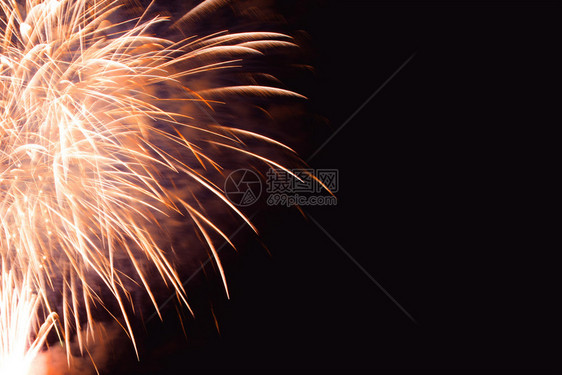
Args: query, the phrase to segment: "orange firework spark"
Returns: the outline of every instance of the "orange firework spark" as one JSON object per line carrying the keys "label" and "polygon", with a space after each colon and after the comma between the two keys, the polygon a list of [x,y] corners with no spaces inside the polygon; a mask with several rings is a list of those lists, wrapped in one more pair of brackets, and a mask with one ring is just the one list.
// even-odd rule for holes
{"label": "orange firework spark", "polygon": [[[269,138],[246,131],[217,126],[201,127],[186,113],[170,109],[155,93],[162,89],[181,93],[175,100],[212,108],[211,96],[239,94],[300,96],[289,91],[267,86],[240,86],[220,87],[198,92],[185,86],[185,77],[239,65],[243,57],[263,55],[263,50],[272,47],[293,45],[286,35],[269,32],[220,33],[201,38],[189,38],[178,42],[152,36],[149,29],[167,19],[158,16],[147,20],[146,13],[135,19],[120,19],[121,2],[112,0],[26,0],[24,4],[16,0],[0,0],[0,254],[2,258],[2,274],[0,314],[0,370],[17,362],[28,363],[41,347],[58,313],[60,317],[59,333],[68,346],[72,332],[76,332],[81,351],[83,347],[81,313],[91,322],[94,305],[105,303],[97,291],[100,284],[108,289],[118,304],[126,330],[134,343],[133,330],[126,310],[130,299],[126,284],[127,274],[119,266],[124,257],[134,266],[135,276],[158,309],[143,263],[147,259],[187,305],[186,296],[176,270],[167,254],[166,230],[159,225],[159,218],[182,214],[193,221],[206,239],[216,261],[226,289],[225,275],[208,232],[214,232],[228,240],[221,230],[200,210],[196,209],[183,195],[169,188],[169,180],[186,179],[210,192],[252,226],[241,212],[226,199],[222,191],[200,171],[200,166],[220,171],[222,167],[207,154],[204,144],[237,151],[281,168],[279,164],[244,148],[239,138],[249,136],[280,145]],[[186,22],[214,9],[221,1],[206,0],[179,20]],[[212,63],[186,68],[193,61],[203,61],[202,57],[214,59]],[[62,295],[62,308],[58,312],[52,291]],[[43,311],[44,324],[37,328],[35,315]],[[26,374],[26,368],[8,373]],[[197,160],[197,166],[186,160]],[[30,335],[37,337],[30,343]]]}

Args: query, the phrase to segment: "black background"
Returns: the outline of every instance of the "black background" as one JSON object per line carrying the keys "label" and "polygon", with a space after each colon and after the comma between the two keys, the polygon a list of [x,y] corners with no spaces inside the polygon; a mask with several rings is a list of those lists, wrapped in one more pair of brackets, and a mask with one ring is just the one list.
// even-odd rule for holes
{"label": "black background", "polygon": [[[261,231],[260,240],[240,234],[241,250],[227,267],[231,299],[213,291],[221,286],[206,285],[191,297],[203,301],[208,290],[216,295],[207,305],[203,304],[195,319],[185,318],[186,340],[174,308],[165,310],[165,322],[147,322],[140,363],[124,353],[115,374],[291,373],[556,373],[560,370],[559,209],[560,9],[546,2],[450,2],[304,1],[287,1],[283,9],[294,26],[307,32],[315,73],[291,84],[309,98],[311,135],[310,148],[302,150],[304,159],[337,129],[414,53],[412,60],[308,163],[313,168],[338,168],[341,175],[336,207],[306,207],[304,217],[295,208],[260,211],[254,219]],[[317,221],[416,321],[410,320],[307,215]],[[219,333],[209,312],[215,313]]]}

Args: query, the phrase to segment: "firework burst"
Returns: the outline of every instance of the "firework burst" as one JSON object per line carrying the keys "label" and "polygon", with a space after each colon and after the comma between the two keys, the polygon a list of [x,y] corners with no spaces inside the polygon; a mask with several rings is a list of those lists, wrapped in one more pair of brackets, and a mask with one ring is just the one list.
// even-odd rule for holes
{"label": "firework burst", "polygon": [[[150,30],[166,20],[163,16],[147,17],[148,9],[137,18],[127,19],[122,16],[123,3],[111,0],[0,0],[0,252],[2,259],[0,366],[12,366],[13,360],[32,358],[41,347],[57,313],[60,317],[57,331],[67,347],[72,334],[77,332],[79,347],[83,349],[82,327],[93,320],[92,311],[108,301],[100,293],[101,286],[112,295],[124,327],[134,342],[133,331],[127,311],[132,302],[128,285],[138,283],[146,292],[157,310],[159,305],[151,287],[147,263],[156,270],[162,280],[187,304],[187,298],[170,255],[170,229],[161,224],[163,219],[180,216],[195,224],[213,254],[226,289],[226,279],[211,238],[210,232],[229,240],[201,208],[192,203],[196,189],[205,190],[251,225],[241,212],[227,200],[219,187],[201,171],[221,174],[222,166],[212,158],[211,148],[234,149],[245,157],[252,157],[277,167],[281,165],[246,148],[241,139],[252,137],[279,146],[283,146],[264,136],[218,124],[203,127],[191,114],[181,110],[189,104],[212,111],[215,102],[208,99],[231,95],[300,96],[289,91],[273,87],[253,85],[213,87],[198,91],[187,84],[192,77],[240,65],[243,58],[259,56],[268,48],[294,46],[286,35],[267,32],[218,33],[209,36],[175,41],[153,36]],[[219,1],[205,1],[179,20],[185,23],[219,5]],[[157,95],[163,91],[175,93],[172,99]],[[37,315],[46,323],[37,328]],[[123,267],[124,263],[132,267],[134,274]],[[30,335],[38,337],[30,342]]]}

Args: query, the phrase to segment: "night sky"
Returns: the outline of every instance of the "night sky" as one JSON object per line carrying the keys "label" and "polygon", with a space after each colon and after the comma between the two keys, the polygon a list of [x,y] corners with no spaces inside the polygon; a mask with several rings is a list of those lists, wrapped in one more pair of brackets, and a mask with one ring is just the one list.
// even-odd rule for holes
{"label": "night sky", "polygon": [[[308,97],[302,140],[296,147],[305,160],[345,122],[346,126],[309,161],[310,168],[339,169],[340,182],[336,207],[265,208],[253,213],[260,237],[243,228],[234,238],[240,252],[224,249],[225,265],[231,293],[228,301],[216,275],[196,277],[187,290],[197,317],[193,318],[174,302],[164,308],[165,321],[151,320],[139,334],[141,362],[137,362],[127,343],[120,344],[110,374],[265,374],[320,373],[324,374],[515,373],[553,374],[560,370],[560,338],[559,241],[560,9],[548,2],[502,2],[287,1],[278,6],[291,28],[298,31],[314,71],[286,78],[287,86]],[[178,315],[184,315],[185,337]]]}

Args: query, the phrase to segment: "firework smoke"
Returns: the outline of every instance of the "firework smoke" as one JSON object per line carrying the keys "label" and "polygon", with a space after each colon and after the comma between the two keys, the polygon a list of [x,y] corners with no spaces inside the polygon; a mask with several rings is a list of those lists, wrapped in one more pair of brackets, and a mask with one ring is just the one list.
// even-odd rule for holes
{"label": "firework smoke", "polygon": [[[122,330],[117,324],[107,323],[100,323],[94,322],[90,330],[94,332],[93,336],[87,336],[84,345],[88,354],[85,356],[72,356],[69,365],[67,351],[62,345],[56,345],[44,351],[39,352],[31,364],[31,369],[30,374],[35,375],[95,375],[100,373],[109,360],[108,347],[117,347],[126,345],[120,334]],[[73,342],[71,351],[79,351],[77,342]]]}
{"label": "firework smoke", "polygon": [[[218,237],[231,242],[208,214],[217,201],[251,226],[243,213],[230,203],[216,183],[233,162],[219,163],[215,155],[237,153],[239,160],[253,159],[282,169],[282,165],[246,146],[251,139],[290,151],[284,145],[264,136],[215,121],[214,110],[232,96],[278,96],[301,98],[297,93],[263,84],[226,85],[215,78],[226,70],[236,70],[247,60],[259,58],[269,49],[295,47],[288,36],[271,32],[221,32],[202,37],[192,36],[177,41],[154,35],[168,19],[151,13],[152,3],[135,17],[128,16],[138,8],[111,0],[0,0],[0,252],[2,259],[0,370],[20,361],[28,366],[41,348],[58,313],[56,332],[65,348],[68,363],[73,334],[81,354],[87,353],[88,340],[97,336],[92,324],[100,309],[119,320],[134,344],[134,332],[129,315],[135,303],[131,290],[142,288],[158,310],[157,285],[167,285],[187,306],[187,298],[177,271],[177,260],[191,256],[174,247],[174,229],[188,223],[197,229],[213,256],[228,294],[226,278],[214,245]],[[177,30],[182,24],[195,22],[226,2],[207,0],[172,24]],[[26,374],[26,367],[8,373]]]}

